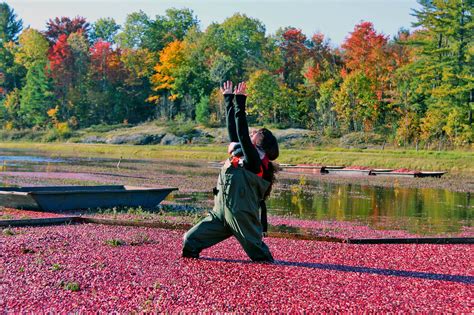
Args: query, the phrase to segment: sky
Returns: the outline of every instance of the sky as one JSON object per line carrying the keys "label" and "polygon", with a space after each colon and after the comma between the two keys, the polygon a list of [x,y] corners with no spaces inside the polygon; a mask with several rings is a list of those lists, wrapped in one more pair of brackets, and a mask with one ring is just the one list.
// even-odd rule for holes
{"label": "sky", "polygon": [[173,0],[81,0],[12,0],[6,1],[23,21],[25,26],[30,26],[35,29],[44,30],[47,19],[59,16],[66,16],[73,17],[78,15],[86,18],[89,22],[93,22],[102,17],[113,17],[118,24],[123,24],[127,15],[138,10],[142,10],[153,18],[157,15],[163,15],[168,8],[191,8],[200,21],[203,29],[213,22],[221,22],[235,13],[239,12],[258,19],[264,23],[268,34],[274,33],[280,27],[292,26],[301,29],[308,37],[318,31],[329,37],[334,45],[340,45],[352,30],[356,24],[363,20],[373,22],[377,31],[393,37],[401,27],[410,28],[415,19],[411,14],[413,8],[420,7],[415,0],[258,0]]}

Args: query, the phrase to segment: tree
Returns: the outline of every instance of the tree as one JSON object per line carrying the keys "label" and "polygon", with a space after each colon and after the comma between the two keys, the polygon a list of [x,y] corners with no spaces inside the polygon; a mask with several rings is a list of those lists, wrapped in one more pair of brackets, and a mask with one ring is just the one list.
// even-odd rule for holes
{"label": "tree", "polygon": [[[162,100],[162,104],[167,108],[167,113],[171,118],[174,114],[173,111],[174,103],[178,98],[184,96],[179,93],[174,84],[176,79],[175,74],[177,70],[183,62],[184,58],[183,49],[184,51],[184,46],[183,42],[177,40],[167,45],[160,54],[159,63],[154,67],[155,73],[150,80],[152,84],[152,90],[159,93],[150,96],[148,100],[157,104]],[[167,96],[163,101],[162,96],[167,94]]]}
{"label": "tree", "polygon": [[300,29],[298,29],[291,27],[287,27],[287,28],[279,31],[280,35],[279,45],[284,62],[282,72],[284,81],[287,83],[290,88],[296,88],[298,84],[304,82],[301,73],[305,62],[309,56],[309,52],[307,39]]}
{"label": "tree", "polygon": [[346,130],[350,132],[357,131],[371,130],[373,128],[374,118],[377,112],[377,106],[378,100],[372,88],[372,82],[363,72],[357,71],[358,72],[353,72],[346,76],[339,89],[333,96],[334,105],[334,109],[338,116],[341,120]]}
{"label": "tree", "polygon": [[147,48],[144,46],[145,38],[150,28],[152,22],[148,15],[144,12],[140,10],[127,15],[125,23],[122,32],[118,34],[116,38],[118,43],[121,48]]}
{"label": "tree", "polygon": [[5,2],[0,4],[0,95],[5,95],[16,88],[20,88],[22,79],[24,78],[25,72],[24,67],[15,63],[14,60],[15,48],[16,50],[15,44],[17,43],[18,37],[23,27],[22,20],[17,18],[17,16],[13,9]]}
{"label": "tree", "polygon": [[251,74],[247,83],[248,92],[249,96],[248,101],[248,110],[249,114],[256,115],[258,121],[264,123],[272,122],[277,124],[278,120],[278,111],[277,102],[279,101],[276,96],[279,91],[279,84],[277,78],[267,71],[262,70],[258,70]]}
{"label": "tree", "polygon": [[48,39],[51,45],[54,45],[60,37],[62,35],[66,35],[66,39],[70,34],[80,32],[87,38],[90,28],[90,24],[82,17],[78,16],[72,19],[68,17],[57,17],[53,19],[49,19],[45,33],[46,38]]}
{"label": "tree", "polygon": [[370,83],[370,87],[376,99],[369,102],[373,106],[372,110],[372,117],[369,125],[367,116],[363,119],[367,122],[366,126],[370,125],[374,127],[378,125],[383,125],[385,115],[388,111],[389,100],[387,98],[390,74],[394,69],[391,55],[388,48],[388,38],[382,34],[377,34],[371,22],[363,22],[355,26],[354,30],[342,45],[344,52],[345,65],[349,71],[363,73],[365,77]]}
{"label": "tree", "polygon": [[199,102],[196,106],[196,120],[197,122],[205,125],[209,125],[210,114],[209,97],[210,96],[203,96]]}
{"label": "tree", "polygon": [[[473,77],[474,37],[474,30],[472,18],[474,7],[471,0],[418,0],[421,8],[414,11],[414,15],[417,19],[415,26],[422,27],[415,35],[411,43],[418,53],[418,57],[414,61],[414,66],[420,81],[420,88],[427,92],[429,96],[427,100],[429,117],[424,118],[424,125],[435,126],[423,129],[425,139],[436,138],[440,131],[435,128],[440,126],[432,121],[443,121],[447,124],[446,117],[463,117],[460,124],[466,126],[454,129],[459,130],[472,130],[474,106],[474,81]],[[425,134],[430,130],[435,133],[430,137]],[[452,114],[456,108],[456,115]]]}
{"label": "tree", "polygon": [[53,107],[52,92],[51,84],[46,72],[47,65],[48,61],[47,56],[49,45],[46,39],[39,31],[32,29],[27,29],[21,35],[19,39],[19,46],[15,58],[16,62],[24,65],[27,70],[25,87],[21,88],[19,106],[18,111],[23,123],[22,127],[43,126],[47,120],[47,110]]}
{"label": "tree", "polygon": [[25,125],[22,127],[28,127],[39,126],[44,127],[48,119],[47,111],[53,107],[52,94],[48,78],[45,72],[45,64],[42,62],[38,62],[33,64],[28,70],[26,77],[26,83],[21,91],[20,108],[20,112]]}
{"label": "tree", "polygon": [[49,47],[48,41],[45,38],[40,32],[34,29],[30,28],[22,33],[19,39],[19,45],[17,51],[15,55],[15,59],[16,63],[24,65],[28,69],[32,67],[35,63],[40,62],[46,65],[47,59],[47,54]]}
{"label": "tree", "polygon": [[209,50],[217,51],[229,57],[233,63],[233,67],[228,71],[229,75],[228,79],[235,81],[240,81],[244,80],[246,74],[262,67],[263,65],[263,54],[266,45],[265,32],[265,27],[262,22],[256,19],[250,18],[242,14],[234,14],[232,17],[228,18],[221,24],[214,23],[209,26],[205,34],[206,41]]}
{"label": "tree", "polygon": [[120,27],[113,18],[99,18],[92,26],[90,38],[94,43],[100,40],[111,43],[115,43],[115,37],[120,29]]}
{"label": "tree", "polygon": [[9,41],[17,42],[18,37],[23,28],[23,23],[21,19],[18,19],[16,14],[12,8],[5,2],[0,4],[0,44],[11,42]]}

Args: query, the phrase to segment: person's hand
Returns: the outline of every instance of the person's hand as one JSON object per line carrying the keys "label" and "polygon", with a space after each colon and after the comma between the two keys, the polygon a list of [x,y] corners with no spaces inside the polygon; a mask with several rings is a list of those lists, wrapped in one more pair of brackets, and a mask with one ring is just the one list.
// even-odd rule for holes
{"label": "person's hand", "polygon": [[226,94],[232,94],[233,92],[233,85],[232,81],[228,80],[229,81],[224,82],[222,87],[220,87],[221,92],[225,95]]}
{"label": "person's hand", "polygon": [[242,95],[247,96],[246,91],[246,83],[244,82],[240,82],[236,88],[235,87],[234,94],[238,95]]}

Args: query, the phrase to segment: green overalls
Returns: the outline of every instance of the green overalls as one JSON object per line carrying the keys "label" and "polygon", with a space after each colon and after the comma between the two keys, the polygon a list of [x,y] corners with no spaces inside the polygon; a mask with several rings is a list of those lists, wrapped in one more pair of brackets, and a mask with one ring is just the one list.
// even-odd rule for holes
{"label": "green overalls", "polygon": [[242,167],[235,167],[227,160],[220,172],[217,184],[218,193],[215,197],[215,204],[211,213],[199,223],[187,232],[184,237],[183,257],[199,257],[199,253],[204,249],[212,246],[234,235],[242,246],[249,257],[254,261],[274,261],[268,247],[262,240],[262,229],[259,212],[259,204],[270,184],[270,183]]}

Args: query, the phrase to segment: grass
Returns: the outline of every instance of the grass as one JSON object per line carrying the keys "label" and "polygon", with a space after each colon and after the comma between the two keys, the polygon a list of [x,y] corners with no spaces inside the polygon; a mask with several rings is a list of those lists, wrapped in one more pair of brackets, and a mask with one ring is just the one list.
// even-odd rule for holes
{"label": "grass", "polygon": [[11,236],[15,235],[15,232],[12,230],[8,228],[6,228],[2,230],[2,234],[5,236]]}
{"label": "grass", "polygon": [[104,241],[105,244],[110,246],[112,247],[116,247],[121,246],[126,244],[125,241],[124,241],[120,239],[109,239]]}
{"label": "grass", "polygon": [[74,292],[76,292],[80,290],[80,284],[77,282],[67,282],[63,284],[63,288],[66,290]]}
{"label": "grass", "polygon": [[[305,150],[299,149],[281,149],[279,163],[317,163],[329,165],[359,165],[383,168],[399,168],[420,169],[429,171],[444,170],[454,174],[463,174],[474,177],[474,154],[470,151],[452,151],[404,150],[348,149],[336,148],[316,147]],[[225,145],[213,145],[199,146],[195,145],[169,146],[152,145],[148,146],[120,145],[94,144],[50,143],[25,143],[0,143],[0,147],[11,149],[24,149],[30,151],[40,151],[51,156],[78,157],[102,157],[132,159],[149,159],[194,160],[202,160],[211,161],[222,160],[227,157]]]}
{"label": "grass", "polygon": [[62,266],[60,264],[56,263],[52,265],[51,268],[52,271],[58,271],[62,270]]}

